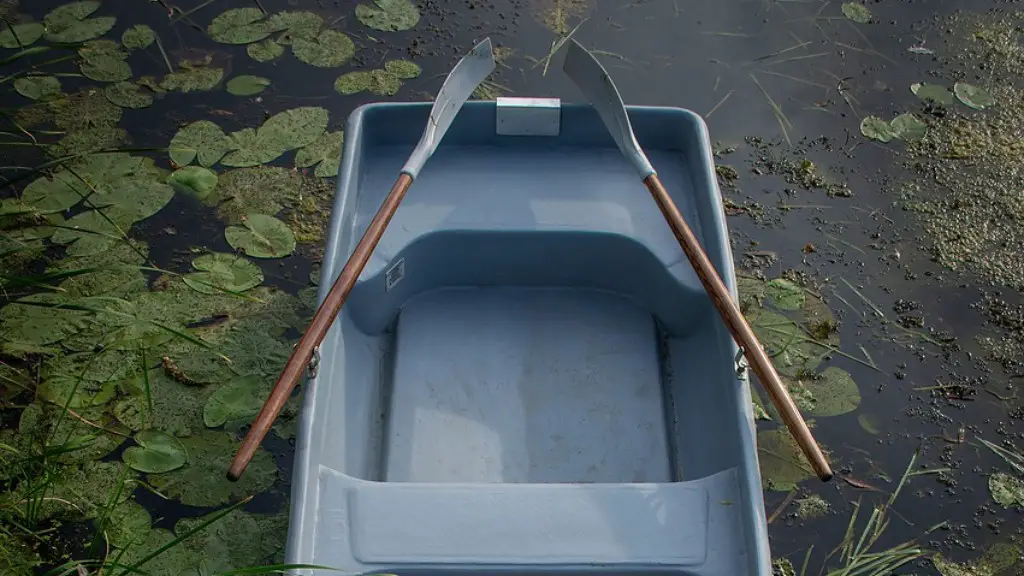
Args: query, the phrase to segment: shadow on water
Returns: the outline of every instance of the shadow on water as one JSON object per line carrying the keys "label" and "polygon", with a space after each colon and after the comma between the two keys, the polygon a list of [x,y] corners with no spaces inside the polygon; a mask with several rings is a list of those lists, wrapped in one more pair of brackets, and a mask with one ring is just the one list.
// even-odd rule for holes
{"label": "shadow on water", "polygon": [[[792,0],[701,2],[692,0],[602,1],[588,5],[582,0],[423,1],[420,25],[407,32],[378,32],[360,25],[347,2],[316,0],[260,0],[265,11],[309,10],[356,40],[357,54],[343,69],[305,66],[289,56],[262,64],[247,58],[244,47],[212,43],[203,28],[224,9],[254,6],[250,1],[161,0],[144,3],[105,2],[101,14],[117,16],[116,35],[132,24],[147,24],[157,31],[170,62],[206,57],[225,69],[225,78],[250,73],[271,78],[271,87],[257,96],[235,97],[222,90],[163,94],[150,109],[125,110],[120,125],[128,131],[128,146],[164,148],[181,125],[201,119],[215,120],[227,133],[259,125],[274,113],[298,106],[321,106],[329,110],[329,130],[341,129],[349,112],[360,104],[385,99],[367,92],[341,97],[330,88],[341,71],[381,68],[388,59],[409,58],[422,65],[423,75],[405,82],[395,100],[430,100],[453,62],[478,39],[489,34],[499,48],[500,66],[487,95],[580,97],[549,54],[557,34],[569,34],[600,55],[628,103],[687,107],[705,116],[714,142],[731,151],[718,155],[719,163],[736,169],[721,188],[729,209],[736,265],[749,274],[802,279],[813,293],[820,294],[838,320],[843,352],[827,361],[851,373],[863,398],[856,412],[816,419],[815,434],[828,449],[840,477],[828,486],[804,481],[797,492],[765,492],[773,554],[799,565],[813,544],[809,574],[844,537],[853,500],[884,501],[917,448],[921,470],[947,468],[946,472],[915,476],[895,504],[885,543],[913,540],[960,561],[977,557],[979,550],[1017,530],[1021,516],[991,503],[987,475],[1006,466],[975,439],[1020,439],[1022,423],[1013,419],[1008,377],[985,360],[986,349],[975,338],[1000,335],[971,307],[992,291],[985,280],[944,268],[933,259],[916,215],[899,207],[898,183],[915,177],[902,142],[878,143],[861,137],[860,120],[869,114],[889,118],[904,112],[931,114],[909,88],[912,83],[951,80],[939,52],[960,49],[945,38],[946,18],[962,11],[982,13],[1005,4],[992,0],[867,3],[874,16],[868,24],[846,18],[839,2]],[[163,269],[186,272],[196,248],[230,253],[221,222],[210,207],[180,193],[159,213],[134,227],[131,236],[147,241],[151,262]],[[279,513],[287,505],[293,441],[273,436],[266,445],[278,467],[280,480],[246,507],[256,513]],[[258,261],[267,284],[294,294],[307,285],[316,249],[286,259]],[[158,522],[154,527],[172,529],[179,519],[202,516],[217,508],[186,506],[139,487],[134,497]],[[166,74],[163,54],[153,48],[132,62],[134,76]],[[794,502],[815,493],[832,505],[824,519],[800,518]],[[810,169],[853,193],[832,195],[800,174]],[[34,0],[19,8],[37,20],[62,2]],[[37,165],[30,151],[9,149],[7,164]],[[61,79],[66,93],[97,84],[81,77]],[[4,427],[15,427],[18,405],[2,409]],[[1020,293],[1007,288],[999,294],[1011,304],[1021,304]],[[13,109],[26,101],[9,91],[2,102]],[[77,73],[78,65],[68,60],[51,71]],[[924,560],[912,566],[919,574],[934,569]],[[189,14],[169,25],[168,11]],[[167,167],[166,153],[153,154],[159,166]],[[776,427],[776,422],[759,422],[762,431]]]}

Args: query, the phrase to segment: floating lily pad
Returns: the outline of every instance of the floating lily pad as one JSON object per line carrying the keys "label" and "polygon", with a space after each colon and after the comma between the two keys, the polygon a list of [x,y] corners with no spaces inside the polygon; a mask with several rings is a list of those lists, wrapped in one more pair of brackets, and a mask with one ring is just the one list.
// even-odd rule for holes
{"label": "floating lily pad", "polygon": [[66,406],[72,409],[78,409],[104,405],[115,397],[117,391],[116,382],[112,381],[100,382],[90,379],[86,379],[77,374],[60,373],[48,378],[40,384],[37,393],[39,397],[58,406]]}
{"label": "floating lily pad", "polygon": [[164,77],[160,84],[162,89],[170,91],[178,91],[186,93],[193,91],[206,91],[213,90],[222,80],[224,73],[223,68],[201,67],[183,68],[176,72],[170,73]]}
{"label": "floating lily pad", "polygon": [[204,409],[204,423],[211,428],[219,427],[229,422],[249,419],[259,413],[270,387],[266,381],[258,376],[250,375],[236,378],[218,389],[210,396]]}
{"label": "floating lily pad", "polygon": [[910,86],[911,91],[921,99],[927,101],[944,106],[949,106],[953,104],[954,100],[953,94],[949,90],[943,86],[935,84],[929,84],[915,83]]}
{"label": "floating lily pad", "polygon": [[1006,473],[998,472],[989,477],[988,484],[990,492],[994,501],[1006,508],[1024,508],[1024,480]]}
{"label": "floating lily pad", "polygon": [[44,23],[46,28],[45,39],[51,42],[62,44],[73,44],[82,42],[102,36],[112,28],[117,20],[113,17],[107,17],[87,18],[101,7],[98,1],[82,1],[63,5],[49,12],[44,18]]}
{"label": "floating lily pad", "polygon": [[[286,540],[288,518],[286,513],[273,515],[253,514],[240,510],[235,510],[215,521],[181,543],[182,548],[190,552],[194,571],[167,574],[197,575],[202,574],[224,574],[262,564],[282,549]],[[180,537],[199,527],[205,521],[211,520],[212,514],[206,516],[179,520],[175,528],[176,534]]]}
{"label": "floating lily pad", "polygon": [[207,168],[199,166],[186,166],[173,172],[168,178],[167,182],[173,186],[187,190],[201,200],[205,198],[213,191],[217,184],[218,178],[217,174]]}
{"label": "floating lily pad", "polygon": [[44,101],[52,99],[60,94],[61,88],[60,82],[56,77],[50,76],[28,76],[19,78],[14,81],[14,87],[18,93],[27,98]]}
{"label": "floating lily pad", "polygon": [[294,236],[292,232],[285,223],[271,216],[251,213],[246,216],[238,226],[229,226],[225,231],[226,240],[233,248],[255,258],[279,258],[287,256],[294,251],[296,244]]}
{"label": "floating lily pad", "polygon": [[313,39],[297,37],[293,40],[292,47],[293,52],[298,59],[313,66],[326,68],[340,66],[352,58],[355,52],[355,46],[352,40],[346,35],[340,32],[328,29],[323,31]]}
{"label": "floating lily pad", "polygon": [[858,2],[845,2],[841,7],[843,14],[850,20],[862,24],[870,22],[872,15],[870,11],[865,5]]}
{"label": "floating lily pad", "polygon": [[778,308],[784,310],[798,310],[803,306],[805,299],[804,290],[798,285],[784,278],[775,278],[767,283],[766,290],[767,296],[771,298],[774,305]]}
{"label": "floating lily pad", "polygon": [[0,33],[0,47],[10,49],[22,48],[31,45],[40,39],[45,32],[45,28],[41,23],[31,22],[12,25],[4,21],[4,28]]}
{"label": "floating lily pad", "polygon": [[914,115],[909,113],[905,113],[897,117],[890,122],[890,127],[893,137],[901,139],[905,141],[914,141],[919,140],[925,136],[927,132],[928,126]]}
{"label": "floating lily pad", "polygon": [[408,0],[374,0],[375,6],[360,4],[356,6],[355,15],[362,24],[371,28],[382,31],[398,31],[407,30],[415,26],[420,18],[420,13],[416,6]]}
{"label": "floating lily pad", "polygon": [[87,78],[100,82],[119,82],[129,79],[132,75],[132,71],[129,64],[123,59],[115,55],[107,54],[100,54],[91,56],[84,60],[81,66],[81,73]]}
{"label": "floating lily pad", "polygon": [[804,385],[813,397],[812,407],[806,413],[816,416],[834,416],[844,414],[856,410],[860,403],[861,397],[857,384],[848,372],[837,367],[832,366],[827,368],[815,379],[808,379],[804,381]]}
{"label": "floating lily pad", "polygon": [[246,46],[246,53],[254,60],[258,62],[270,62],[280,57],[284,52],[284,47],[280,44],[271,39],[267,39],[260,42],[252,43]]}
{"label": "floating lily pad", "polygon": [[115,125],[121,118],[123,114],[122,108],[109,102],[101,89],[86,89],[70,95],[66,98],[57,99],[50,103],[54,122],[60,127],[70,131]]}
{"label": "floating lily pad", "polygon": [[318,192],[318,181],[299,172],[276,166],[257,166],[233,170],[220,174],[217,189],[207,202],[217,206],[218,217],[230,223],[238,223],[245,214],[249,212],[276,214],[300,194],[306,196]]}
{"label": "floating lily pad", "polygon": [[406,60],[394,60],[385,62],[385,70],[394,74],[401,79],[410,79],[417,78],[422,72],[421,67],[416,63]]}
{"label": "floating lily pad", "polygon": [[138,445],[127,448],[122,456],[125,463],[134,470],[146,473],[163,473],[173,471],[185,465],[188,459],[185,448],[177,438],[158,430],[151,429],[142,431],[135,435],[135,440]]}
{"label": "floating lily pad", "polygon": [[995,104],[995,100],[991,93],[980,87],[965,83],[959,82],[954,85],[954,94],[959,101],[970,108],[981,110],[990,107]]}
{"label": "floating lily pad", "polygon": [[368,89],[372,93],[383,96],[393,96],[397,94],[402,85],[402,81],[396,73],[381,69],[377,69],[370,72],[371,81]]}
{"label": "floating lily pad", "polygon": [[825,346],[826,342],[819,342],[804,332],[798,323],[778,313],[763,309],[755,311],[748,316],[751,326],[772,358],[778,371],[784,375],[792,377],[803,372],[814,370],[821,362],[830,349]]}
{"label": "floating lily pad", "polygon": [[243,257],[234,254],[212,253],[197,257],[192,263],[193,268],[198,271],[184,276],[183,280],[190,287],[200,292],[210,294],[218,293],[224,290],[235,292],[241,292],[255,287],[262,283],[264,277],[260,267]]}
{"label": "floating lily pad", "polygon": [[17,431],[21,438],[27,439],[45,440],[47,446],[57,448],[69,442],[79,441],[78,450],[64,451],[53,451],[54,461],[68,464],[89,462],[103,458],[118,448],[125,440],[124,434],[130,432],[110,417],[104,407],[86,408],[75,409],[77,413],[92,424],[102,426],[102,430],[69,415],[62,407],[36,402],[27,406],[22,412]]}
{"label": "floating lily pad", "polygon": [[323,178],[336,176],[340,167],[341,157],[341,149],[343,141],[343,131],[325,133],[312,143],[301,149],[296,153],[295,164],[297,168],[307,168],[316,164],[315,175]]}
{"label": "floating lily pad", "polygon": [[108,85],[104,89],[104,94],[108,101],[121,107],[134,109],[145,108],[153,104],[153,98],[152,94],[134,82],[126,81]]}
{"label": "floating lily pad", "polygon": [[277,39],[280,44],[288,45],[298,38],[313,40],[318,36],[324,24],[323,18],[313,12],[303,11],[282,11],[271,16],[269,20],[272,27],[283,32]]}
{"label": "floating lily pad", "polygon": [[342,95],[351,95],[368,90],[372,82],[372,78],[369,72],[365,71],[355,71],[341,75],[335,82],[334,87],[337,92]]}
{"label": "floating lily pad", "polygon": [[202,431],[194,436],[181,439],[190,460],[185,467],[163,474],[153,474],[148,477],[149,482],[162,493],[179,500],[185,505],[205,507],[221,505],[268,489],[277,478],[277,469],[269,453],[262,449],[258,450],[240,481],[234,482],[227,479],[224,472],[230,465],[238,446],[238,441],[233,434],[216,431]]}
{"label": "floating lily pad", "polygon": [[226,90],[230,93],[237,96],[248,96],[257,94],[263,91],[271,82],[268,78],[250,75],[241,75],[233,78],[226,83]]}
{"label": "floating lily pad", "polygon": [[291,150],[303,147],[315,141],[325,132],[328,122],[328,111],[321,107],[300,107],[281,112],[267,119],[258,131],[259,138],[272,144],[283,151]]}
{"label": "floating lily pad", "polygon": [[210,167],[219,161],[229,149],[224,131],[215,123],[205,120],[201,120],[186,126],[177,132],[171,141],[169,149],[171,160],[179,166],[186,166],[197,158],[201,166]]}
{"label": "floating lily pad", "polygon": [[129,50],[137,50],[144,49],[151,45],[156,39],[156,35],[152,28],[143,24],[133,26],[125,31],[122,35],[121,41],[124,47]]}
{"label": "floating lily pad", "polygon": [[261,139],[256,129],[252,128],[247,128],[227,135],[226,144],[230,151],[221,161],[224,166],[235,167],[253,167],[268,163],[280,157],[285,151],[276,143],[268,139]]}
{"label": "floating lily pad", "polygon": [[105,533],[110,544],[119,548],[124,548],[142,543],[150,530],[152,522],[151,516],[147,510],[133,500],[128,500],[118,505],[111,511]]}
{"label": "floating lily pad", "polygon": [[865,137],[885,143],[892,140],[894,136],[890,123],[876,116],[868,116],[863,119],[860,125],[860,131]]}
{"label": "floating lily pad", "polygon": [[246,44],[261,40],[277,31],[283,30],[284,26],[276,25],[266,19],[265,14],[256,7],[246,7],[227,10],[216,17],[207,28],[207,32],[214,41],[227,44]]}
{"label": "floating lily pad", "polygon": [[765,490],[776,491],[789,491],[795,489],[798,483],[811,478],[815,477],[813,470],[802,453],[795,441],[784,427],[771,430],[763,431],[757,433],[758,457],[762,480],[762,485]]}

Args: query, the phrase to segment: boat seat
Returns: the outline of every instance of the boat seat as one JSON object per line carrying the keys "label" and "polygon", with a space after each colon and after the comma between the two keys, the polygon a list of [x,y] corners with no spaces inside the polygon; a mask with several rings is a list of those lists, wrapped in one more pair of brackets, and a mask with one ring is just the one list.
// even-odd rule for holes
{"label": "boat seat", "polygon": [[391,571],[401,574],[460,573],[564,573],[600,565],[614,573],[659,573],[701,576],[741,574],[747,562],[744,549],[736,547],[735,533],[741,529],[737,507],[732,505],[739,495],[735,469],[687,482],[635,484],[451,484],[372,482],[354,478],[322,466],[319,473],[319,501],[312,563],[352,572]]}

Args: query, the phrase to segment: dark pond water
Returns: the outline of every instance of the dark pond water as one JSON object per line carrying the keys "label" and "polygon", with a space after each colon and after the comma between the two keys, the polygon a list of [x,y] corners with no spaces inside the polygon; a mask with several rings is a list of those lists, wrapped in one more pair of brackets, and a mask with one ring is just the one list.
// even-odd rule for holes
{"label": "dark pond water", "polygon": [[[105,0],[94,13],[51,24],[49,34],[77,26],[117,42],[133,25],[149,26],[160,40],[119,57],[40,39],[47,52],[0,48],[4,192],[2,270],[5,303],[59,285],[49,304],[76,304],[75,297],[105,296],[99,311],[71,312],[21,305],[3,316],[1,377],[0,573],[44,573],[53,567],[137,562],[229,504],[255,494],[225,529],[219,523],[144,565],[152,574],[206,573],[281,560],[293,444],[289,421],[275,431],[250,483],[227,488],[220,478],[247,420],[305,324],[334,183],[311,164],[294,169],[293,149],[324,155],[323,168],[335,157],[309,146],[325,132],[341,130],[354,107],[372,101],[430,100],[455,60],[486,35],[499,47],[500,64],[482,96],[551,96],[574,102],[580,96],[551,57],[553,43],[569,34],[600,56],[628,104],[683,106],[704,115],[716,146],[737,267],[752,292],[803,285],[801,301],[823,302],[837,322],[819,338],[803,317],[793,324],[811,348],[826,342],[834,349],[825,362],[791,378],[818,406],[837,402],[844,407],[814,418],[815,431],[840,475],[829,485],[815,481],[798,461],[762,461],[773,555],[811,574],[1013,574],[1020,568],[1024,474],[980,442],[984,439],[1019,454],[1024,450],[1024,400],[1017,399],[1024,335],[1020,277],[1023,164],[1019,76],[1024,60],[1013,3],[982,0],[843,3],[833,0],[421,1],[416,26],[400,31],[374,30],[356,18],[355,3],[321,0]],[[210,196],[160,186],[173,166],[166,150],[180,128],[204,119],[228,134],[259,127],[284,111],[315,107],[328,114],[302,123],[288,119],[285,142],[237,141],[226,157],[250,154],[242,178],[204,161],[221,178]],[[43,222],[11,216],[16,209],[60,225],[42,204],[68,198],[68,190],[25,191],[65,154],[85,175],[81,193],[113,194],[118,167],[89,168],[90,153],[118,148],[156,163],[138,171],[138,196],[111,199],[106,218],[92,218],[86,235],[58,227],[48,242],[25,232]],[[295,53],[308,30],[277,28],[263,37],[280,40],[281,57],[259,63],[244,45],[212,41],[206,27],[219,15],[234,8],[307,12],[354,41],[355,55],[337,65],[319,66],[346,48],[342,43],[301,59]],[[226,225],[244,231],[246,211],[275,215],[298,244],[270,242],[274,257],[198,278],[254,297],[248,300],[196,291],[181,280],[208,251],[229,254],[246,244],[225,239]],[[911,540],[922,551],[901,567],[842,573],[843,560],[829,554],[844,541],[856,501],[863,502],[854,531],[859,538],[872,506],[886,504],[916,452],[914,472],[886,512],[888,524],[871,551],[879,553]],[[154,102],[139,108],[113,106],[102,96],[108,79],[165,82],[170,71],[221,70],[223,76],[191,91],[140,89]],[[391,95],[366,91],[341,96],[333,87],[341,74],[379,69],[396,60],[411,60],[423,69]],[[956,98],[939,107],[912,93],[912,83],[952,85],[958,81],[994,93],[997,105],[976,111]],[[929,133],[921,143],[873,140],[862,135],[861,120],[872,115],[887,120],[913,112]],[[40,21],[63,1],[0,2],[9,23]],[[225,91],[226,81],[244,74],[270,81],[259,94],[240,96]],[[46,272],[95,267],[108,279],[70,285]],[[222,393],[225,376],[256,375],[260,395]],[[57,77],[61,92],[34,102],[24,78]],[[151,438],[145,450],[126,439],[144,426],[138,414],[174,436]],[[833,366],[856,381],[855,391],[822,384],[813,375]],[[208,349],[180,339],[179,329],[233,353],[228,369]],[[64,218],[103,207],[72,202]],[[108,243],[76,251],[85,238],[108,237]],[[116,16],[113,27],[74,21]],[[994,501],[992,477],[1011,482]],[[145,217],[118,219],[146,203]],[[71,451],[68,443],[84,436],[93,443]],[[779,424],[759,420],[762,439]],[[117,60],[129,62],[130,75],[119,75]],[[135,241],[145,257],[126,248],[126,237]],[[45,324],[54,313],[67,331]],[[241,332],[269,334],[266,340],[242,337]],[[112,106],[119,119],[102,116]]]}

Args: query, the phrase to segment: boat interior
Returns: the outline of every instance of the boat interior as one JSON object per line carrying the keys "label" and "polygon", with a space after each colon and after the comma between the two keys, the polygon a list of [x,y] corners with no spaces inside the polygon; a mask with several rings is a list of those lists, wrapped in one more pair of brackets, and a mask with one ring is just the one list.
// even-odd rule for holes
{"label": "boat interior", "polygon": [[[517,115],[490,102],[468,102],[408,192],[320,349],[319,373],[307,383],[295,473],[288,559],[351,571],[405,574],[763,574],[769,563],[748,389],[736,370],[736,347],[655,204],[590,107],[561,104],[546,136],[495,127]],[[322,299],[395,180],[426,122],[430,104],[365,105],[351,116],[323,272]],[[704,125],[697,115],[678,109],[629,108],[634,131],[680,210],[730,288],[735,292],[730,249]]]}

